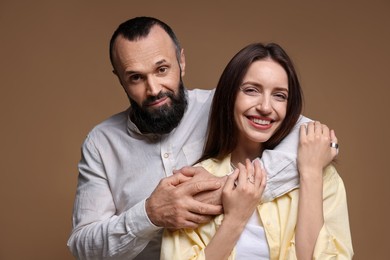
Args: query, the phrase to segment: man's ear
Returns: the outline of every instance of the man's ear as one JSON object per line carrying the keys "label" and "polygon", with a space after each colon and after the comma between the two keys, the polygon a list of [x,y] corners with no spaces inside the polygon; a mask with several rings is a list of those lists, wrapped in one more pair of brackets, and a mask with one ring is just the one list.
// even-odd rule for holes
{"label": "man's ear", "polygon": [[181,69],[181,76],[183,77],[185,74],[185,60],[184,49],[181,49],[181,53],[180,58],[179,65]]}
{"label": "man's ear", "polygon": [[119,76],[115,69],[113,69],[112,72],[117,78],[119,81],[120,85],[122,85],[123,87],[123,85]]}

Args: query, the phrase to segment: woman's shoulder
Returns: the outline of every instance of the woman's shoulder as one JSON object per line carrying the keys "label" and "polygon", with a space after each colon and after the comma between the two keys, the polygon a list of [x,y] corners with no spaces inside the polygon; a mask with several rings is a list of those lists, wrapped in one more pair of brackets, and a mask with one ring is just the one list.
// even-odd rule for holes
{"label": "woman's shoulder", "polygon": [[230,173],[230,156],[228,156],[223,159],[219,160],[219,159],[212,158],[204,160],[194,166],[201,166],[212,174],[216,176],[224,176]]}

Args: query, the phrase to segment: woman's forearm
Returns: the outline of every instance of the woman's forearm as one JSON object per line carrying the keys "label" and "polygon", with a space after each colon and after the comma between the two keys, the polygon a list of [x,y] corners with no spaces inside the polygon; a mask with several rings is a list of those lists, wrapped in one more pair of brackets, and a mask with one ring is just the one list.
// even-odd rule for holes
{"label": "woman's forearm", "polygon": [[214,236],[210,242],[205,249],[206,259],[219,260],[224,260],[228,258],[237,242],[245,226],[245,223],[232,218],[224,218],[223,222]]}
{"label": "woman's forearm", "polygon": [[[301,173],[300,184],[297,227],[296,232],[296,251],[298,259],[312,259],[313,254],[317,238],[324,223],[323,208],[323,188],[322,169],[320,170],[315,170],[305,173]],[[317,171],[321,171],[320,175]]]}

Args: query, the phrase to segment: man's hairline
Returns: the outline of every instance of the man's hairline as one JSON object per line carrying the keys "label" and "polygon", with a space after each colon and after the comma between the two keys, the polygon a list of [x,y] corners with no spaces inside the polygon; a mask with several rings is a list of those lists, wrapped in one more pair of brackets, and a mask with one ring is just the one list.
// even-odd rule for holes
{"label": "man's hairline", "polygon": [[[119,33],[115,38],[113,41],[112,49],[110,50],[112,59],[111,61],[113,69],[114,74],[118,75],[117,74],[117,70],[115,66],[116,60],[117,62],[117,58],[115,55],[114,49],[116,49],[116,44],[119,37],[121,37],[125,40],[131,42],[136,42],[146,38],[150,35],[151,32],[154,27],[160,27],[162,30],[168,37],[170,39],[174,49],[176,58],[179,65],[180,66],[182,48],[175,43],[175,42],[165,29],[160,25],[158,24],[153,24],[146,35],[141,35],[131,40],[125,37],[123,33]],[[177,49],[180,48],[180,50]]]}

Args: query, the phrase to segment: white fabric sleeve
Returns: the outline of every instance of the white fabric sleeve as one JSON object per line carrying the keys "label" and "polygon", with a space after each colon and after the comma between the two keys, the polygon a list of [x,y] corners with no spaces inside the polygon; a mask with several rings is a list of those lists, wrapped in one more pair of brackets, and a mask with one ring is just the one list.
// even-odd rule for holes
{"label": "white fabric sleeve", "polygon": [[70,237],[68,241],[68,247],[77,259],[103,259],[117,257],[128,259],[133,259],[141,252],[161,228],[153,225],[146,214],[145,205],[145,199],[121,214],[117,215],[114,200],[99,156],[93,143],[87,138],[83,145],[82,152],[82,157],[79,164],[79,172],[77,192],[74,205],[73,220],[73,229]]}
{"label": "white fabric sleeve", "polygon": [[262,196],[262,202],[266,202],[271,201],[275,198],[281,196],[294,189],[299,187],[299,175],[296,162],[299,139],[299,131],[300,125],[310,122],[312,120],[301,115],[296,124],[290,133],[283,139],[281,143],[272,150],[265,150],[262,155],[261,161],[267,173],[267,184]]}

